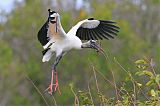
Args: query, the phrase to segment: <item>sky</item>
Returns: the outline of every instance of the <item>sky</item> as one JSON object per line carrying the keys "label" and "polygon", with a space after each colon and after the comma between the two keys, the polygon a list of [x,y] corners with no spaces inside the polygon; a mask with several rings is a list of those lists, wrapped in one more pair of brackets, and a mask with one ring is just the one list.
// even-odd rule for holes
{"label": "sky", "polygon": [[[11,12],[11,11],[14,7],[14,2],[16,1],[21,2],[24,0],[0,0],[0,14],[4,12],[7,13]],[[79,9],[81,8],[83,4],[83,0],[77,0],[76,3],[76,8]],[[0,23],[3,22],[7,21],[6,20],[6,18],[1,16],[0,17]]]}
{"label": "sky", "polygon": [[0,12],[4,11],[8,13],[9,12],[13,9],[14,3],[15,0],[0,0]]}
{"label": "sky", "polygon": [[[0,14],[3,14],[4,12],[7,13],[11,12],[11,11],[14,7],[14,2],[16,1],[21,2],[24,0],[0,0]],[[6,20],[7,20],[5,16],[0,15],[0,23],[6,22]]]}
{"label": "sky", "polygon": [[77,0],[76,4],[76,8],[79,9],[81,8],[83,4],[83,0]]}
{"label": "sky", "polygon": [[[24,0],[0,0],[0,14],[2,11],[6,11],[4,12],[8,13],[13,9],[14,5],[14,1],[22,2]],[[83,3],[83,0],[77,0],[76,6],[78,10],[82,5]]]}

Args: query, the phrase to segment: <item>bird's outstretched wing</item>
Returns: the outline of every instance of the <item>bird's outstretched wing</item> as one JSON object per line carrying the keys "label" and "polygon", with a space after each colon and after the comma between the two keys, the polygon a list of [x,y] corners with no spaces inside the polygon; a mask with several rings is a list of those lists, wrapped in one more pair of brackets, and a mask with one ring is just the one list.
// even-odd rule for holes
{"label": "bird's outstretched wing", "polygon": [[50,45],[58,40],[62,39],[66,37],[66,34],[63,29],[60,23],[59,14],[53,11],[50,11],[49,9],[49,15],[48,19],[44,25],[42,26],[38,33],[38,39],[42,45],[44,49],[48,48],[49,46]]}
{"label": "bird's outstretched wing", "polygon": [[79,24],[78,28],[76,32],[76,36],[77,36],[82,40],[96,40],[106,38],[104,39],[114,38],[114,36],[116,36],[119,31],[119,27],[115,25],[117,23],[112,21],[98,20],[94,20],[93,18],[89,18],[89,19],[84,20],[80,22],[81,24],[78,23],[77,25]]}

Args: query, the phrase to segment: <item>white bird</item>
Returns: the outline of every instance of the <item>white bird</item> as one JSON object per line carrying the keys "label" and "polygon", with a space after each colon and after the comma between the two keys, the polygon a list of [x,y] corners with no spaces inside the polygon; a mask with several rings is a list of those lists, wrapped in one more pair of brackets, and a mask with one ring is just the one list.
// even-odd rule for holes
{"label": "white bird", "polygon": [[[44,51],[42,51],[43,55],[42,63],[43,62],[48,62],[55,52],[56,56],[56,58],[54,63],[52,67],[52,73],[51,82],[47,90],[49,89],[49,93],[52,94],[53,90],[52,89],[53,84],[54,86],[54,91],[56,91],[58,87],[59,90],[58,77],[56,67],[58,64],[63,55],[72,49],[76,49],[89,48],[95,49],[98,51],[100,51],[100,47],[99,46],[96,42],[96,40],[98,40],[114,38],[115,35],[117,35],[119,28],[119,27],[115,25],[116,23],[112,21],[98,20],[96,20],[93,18],[86,19],[79,22],[73,27],[72,27],[68,33],[66,33],[63,29],[61,25],[60,19],[60,15],[56,12],[49,9],[48,10],[49,14],[48,18],[46,22],[39,31],[38,34],[38,39],[39,41],[42,45],[44,49]],[[54,73],[56,77],[56,81],[54,85],[53,83],[54,81]],[[83,43],[82,42],[81,40],[88,40],[87,42]]]}

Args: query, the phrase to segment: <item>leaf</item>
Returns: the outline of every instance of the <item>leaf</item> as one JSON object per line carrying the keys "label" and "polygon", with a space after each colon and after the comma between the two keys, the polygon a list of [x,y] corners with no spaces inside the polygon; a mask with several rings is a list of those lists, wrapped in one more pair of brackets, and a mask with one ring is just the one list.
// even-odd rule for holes
{"label": "leaf", "polygon": [[150,77],[153,77],[154,76],[152,72],[146,70],[142,72],[144,73],[144,74]]}
{"label": "leaf", "polygon": [[143,70],[147,68],[148,64],[147,61],[146,61],[142,59],[140,60],[135,61],[136,66],[138,67],[136,68],[142,69],[143,69]]}
{"label": "leaf", "polygon": [[135,75],[142,76],[142,75],[146,75],[152,78],[154,76],[152,72],[145,70],[143,71],[139,71],[135,73]]}
{"label": "leaf", "polygon": [[137,65],[137,68],[141,68],[141,65]]}
{"label": "leaf", "polygon": [[143,70],[147,68],[147,66],[143,65],[141,67]]}
{"label": "leaf", "polygon": [[129,96],[125,95],[123,96],[122,96],[124,104],[125,105],[129,104]]}
{"label": "leaf", "polygon": [[122,101],[119,101],[119,99],[115,105],[116,106],[123,106],[123,105]]}
{"label": "leaf", "polygon": [[134,74],[140,76],[144,75],[144,72],[143,71],[139,71]]}
{"label": "leaf", "polygon": [[69,83],[69,85],[72,89],[73,87],[73,83]]}
{"label": "leaf", "polygon": [[147,82],[146,85],[146,86],[150,86],[154,83],[153,80],[151,80]]}
{"label": "leaf", "polygon": [[156,95],[155,91],[152,89],[151,88],[150,94],[151,92],[151,96],[155,97]]}
{"label": "leaf", "polygon": [[155,81],[158,85],[160,82],[160,74],[159,74],[157,75],[156,76]]}
{"label": "leaf", "polygon": [[141,59],[136,61],[135,60],[135,64],[147,64],[147,62],[145,60]]}
{"label": "leaf", "polygon": [[140,87],[142,86],[142,84],[137,82],[136,84]]}

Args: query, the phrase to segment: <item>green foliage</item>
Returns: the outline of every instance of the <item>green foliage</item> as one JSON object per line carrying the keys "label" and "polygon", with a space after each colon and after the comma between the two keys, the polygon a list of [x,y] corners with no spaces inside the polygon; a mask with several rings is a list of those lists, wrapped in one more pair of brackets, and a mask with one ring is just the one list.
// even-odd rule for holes
{"label": "green foliage", "polygon": [[152,2],[156,4],[160,3],[160,0],[153,0]]}
{"label": "green foliage", "polygon": [[88,106],[93,106],[93,105],[89,96],[89,93],[87,92],[82,91],[78,91],[78,95],[80,100],[80,105],[83,106],[90,105]]}
{"label": "green foliage", "polygon": [[[6,68],[9,67],[9,66],[13,60],[13,53],[11,49],[10,48],[8,43],[1,40],[0,41],[0,49],[1,47],[0,54],[1,55],[0,62],[1,60],[0,68],[1,70]],[[7,61],[6,62],[6,60],[7,60]]]}
{"label": "green foliage", "polygon": [[[148,82],[147,80],[146,84],[141,84],[144,83],[144,82],[140,80],[137,80],[133,77],[137,77],[133,75],[130,72],[126,71],[128,73],[127,77],[129,77],[129,79],[123,82],[123,85],[118,87],[116,86],[115,90],[116,90],[119,92],[114,95],[118,98],[113,97],[115,96],[107,98],[105,94],[101,92],[97,92],[97,95],[92,96],[90,89],[88,93],[88,91],[78,91],[78,96],[80,103],[81,106],[87,106],[85,105],[93,106],[97,104],[93,104],[98,100],[100,105],[105,106],[114,106],[112,105],[119,106],[129,106],[133,105],[137,106],[154,106],[154,105],[158,106],[158,105],[160,102],[159,98],[160,94],[160,84],[159,86],[160,80],[160,75],[155,73],[157,72],[154,70],[154,66],[153,68],[150,63],[154,61],[151,59],[150,61],[145,59],[141,59],[136,61],[135,60],[135,65],[136,65],[138,70],[135,73],[135,75],[137,75],[140,77],[149,77]],[[133,87],[129,89],[127,88],[126,84],[131,82]],[[144,67],[140,67],[145,65],[149,66],[148,67],[144,69]],[[141,98],[142,95],[140,94],[143,94],[143,98]],[[152,85],[151,85],[147,83],[152,83]],[[97,85],[96,85],[97,87],[99,86]],[[147,91],[145,90],[146,88],[147,90]],[[148,71],[145,70],[147,69]],[[100,73],[99,75],[101,75]],[[96,78],[95,80],[97,80]],[[114,85],[116,85],[115,83]],[[93,91],[93,88],[92,89]],[[144,99],[145,98],[147,99]]]}

